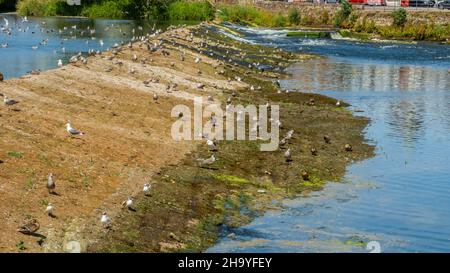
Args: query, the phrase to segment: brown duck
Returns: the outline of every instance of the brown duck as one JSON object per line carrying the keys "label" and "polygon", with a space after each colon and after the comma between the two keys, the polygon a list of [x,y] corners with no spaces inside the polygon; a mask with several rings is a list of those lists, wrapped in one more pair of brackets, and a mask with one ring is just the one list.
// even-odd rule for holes
{"label": "brown duck", "polygon": [[35,219],[32,219],[22,225],[18,228],[18,232],[20,232],[24,234],[30,235],[38,231],[40,227],[40,226],[39,222]]}
{"label": "brown duck", "polygon": [[345,146],[344,147],[347,152],[349,152],[353,151],[353,149],[351,145],[349,144],[345,144]]}
{"label": "brown duck", "polygon": [[309,180],[309,173],[307,171],[303,170],[301,173],[302,179],[306,181]]}

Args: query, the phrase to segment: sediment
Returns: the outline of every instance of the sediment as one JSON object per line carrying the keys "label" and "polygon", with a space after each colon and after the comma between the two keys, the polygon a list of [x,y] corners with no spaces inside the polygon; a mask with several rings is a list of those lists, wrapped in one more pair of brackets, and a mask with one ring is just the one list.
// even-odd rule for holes
{"label": "sediment", "polygon": [[[342,105],[338,107],[334,99],[316,94],[297,92],[281,92],[274,80],[288,76],[282,72],[290,63],[307,61],[315,56],[297,54],[238,42],[218,33],[212,24],[175,28],[88,58],[86,64],[78,62],[57,69],[0,82],[0,92],[19,101],[17,105],[0,107],[0,174],[1,210],[5,220],[0,225],[0,252],[53,252],[68,251],[67,244],[73,241],[79,242],[83,252],[158,252],[203,251],[217,240],[219,233],[244,224],[265,211],[278,208],[273,201],[300,196],[322,188],[327,181],[339,181],[349,163],[372,156],[373,147],[367,144],[361,133],[369,120],[354,115]],[[285,146],[292,149],[292,162],[286,162],[283,155],[286,149],[261,153],[258,141],[218,141],[218,151],[211,151],[203,141],[176,141],[171,137],[170,128],[177,117],[171,117],[171,108],[180,104],[192,107],[195,96],[202,96],[207,104],[218,103],[224,107],[228,97],[233,97],[233,104],[276,104],[280,106],[281,136],[291,129],[295,133]],[[19,225],[31,218],[38,220],[41,226],[36,237],[16,232]],[[85,132],[85,136],[69,137],[63,125],[69,120],[77,128]],[[57,195],[48,194],[45,184],[48,173],[55,173]],[[99,220],[102,211],[107,211],[112,221],[109,230],[102,227]],[[211,166],[199,166],[197,158],[207,158],[213,154],[219,159]],[[130,196],[135,197],[134,211],[123,209],[121,203]],[[44,210],[49,201],[55,206],[55,219],[45,215]],[[145,181],[152,184],[151,196],[145,196],[141,191]],[[344,144],[352,144],[353,151],[345,151]],[[331,143],[324,143],[324,135],[330,136]],[[311,153],[312,147],[317,150],[316,156]],[[154,94],[158,94],[158,100],[152,100]]]}

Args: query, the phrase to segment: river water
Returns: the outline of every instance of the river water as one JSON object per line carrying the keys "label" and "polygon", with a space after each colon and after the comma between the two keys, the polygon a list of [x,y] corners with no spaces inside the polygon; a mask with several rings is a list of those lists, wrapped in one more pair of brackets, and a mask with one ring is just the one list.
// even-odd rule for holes
{"label": "river water", "polygon": [[324,94],[350,102],[357,115],[367,116],[372,120],[365,132],[368,142],[376,146],[376,156],[350,166],[342,183],[330,183],[323,191],[314,193],[309,196],[285,201],[282,210],[268,212],[245,227],[226,231],[233,232],[236,236],[222,238],[217,245],[208,250],[212,252],[367,252],[367,243],[374,240],[378,243],[382,252],[450,252],[450,72],[450,46],[429,43],[409,44],[382,41],[378,43],[331,39],[286,38],[285,31],[263,30],[234,27],[244,35],[242,39],[252,43],[274,46],[297,52],[316,53],[327,57],[293,65],[287,70],[292,74],[291,78],[282,82],[282,88]]}
{"label": "river water", "polygon": [[[327,57],[292,65],[288,70],[292,74],[291,78],[282,82],[282,87],[286,89],[320,93],[344,100],[352,104],[351,109],[358,110],[355,114],[369,117],[371,121],[365,132],[368,142],[376,146],[376,157],[349,166],[346,176],[341,183],[329,183],[325,190],[284,202],[282,210],[268,212],[248,225],[237,229],[227,230],[237,236],[230,238],[225,236],[208,252],[366,252],[366,244],[370,241],[378,241],[383,252],[450,252],[450,72],[450,46],[429,43],[409,44],[386,42],[369,43],[335,39],[325,39],[287,38],[285,31],[266,30],[234,27],[245,36],[238,39],[253,43],[274,46],[297,52],[316,53]],[[71,56],[79,52],[85,54],[89,49],[104,50],[116,43],[127,42],[131,37],[140,35],[152,28],[152,24],[142,25],[133,21],[75,19],[71,18],[29,18],[27,23],[13,15],[0,15],[0,45],[8,45],[0,50],[0,71],[8,78],[21,76],[32,70],[43,70],[56,68],[58,58],[66,63]],[[6,28],[3,17],[7,18],[9,24]]]}
{"label": "river water", "polygon": [[[59,17],[37,18],[29,17],[26,21],[22,18],[12,14],[0,14],[0,72],[4,74],[5,78],[18,77],[34,70],[46,70],[56,68],[60,58],[65,65],[71,57],[80,52],[86,56],[89,50],[104,51],[115,44],[126,43],[134,37],[142,36],[155,28],[163,29],[170,25],[169,22],[155,24],[150,22],[144,23],[131,20],[114,20],[98,19],[94,20],[83,18],[67,18]],[[9,22],[7,26],[4,18]]]}

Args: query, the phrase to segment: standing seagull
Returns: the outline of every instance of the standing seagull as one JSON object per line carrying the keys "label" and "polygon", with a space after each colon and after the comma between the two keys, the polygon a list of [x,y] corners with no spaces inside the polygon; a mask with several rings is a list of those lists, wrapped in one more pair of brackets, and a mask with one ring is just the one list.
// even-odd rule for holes
{"label": "standing seagull", "polygon": [[54,208],[52,204],[53,203],[48,203],[46,210],[45,209],[46,215],[47,213],[50,217],[54,217],[53,210],[54,212]]}
{"label": "standing seagull", "polygon": [[59,59],[58,62],[58,67],[62,67],[63,65],[63,63],[61,59]]}
{"label": "standing seagull", "polygon": [[53,194],[56,187],[56,185],[54,177],[52,173],[50,173],[48,177],[47,186],[46,186],[50,194]]}
{"label": "standing seagull", "polygon": [[151,185],[149,183],[145,183],[143,189],[144,194],[145,196],[149,196],[150,195],[149,193],[151,189]]}
{"label": "standing seagull", "polygon": [[13,99],[11,99],[6,96],[4,96],[3,100],[5,105],[10,106],[14,105],[18,103],[19,103],[19,102]]}
{"label": "standing seagull", "polygon": [[286,162],[288,162],[292,161],[291,156],[291,150],[289,147],[288,149],[284,154],[284,155]]}
{"label": "standing seagull", "polygon": [[66,125],[66,129],[69,134],[73,136],[76,135],[80,135],[80,136],[84,135],[84,133],[80,131],[79,131],[72,127],[70,123],[67,123]]}
{"label": "standing seagull", "polygon": [[133,202],[132,196],[131,198],[130,196],[127,200],[122,203],[122,207],[126,208],[130,210],[132,210]]}
{"label": "standing seagull", "polygon": [[103,228],[109,228],[110,219],[106,212],[103,212],[100,220],[102,225],[105,227]]}

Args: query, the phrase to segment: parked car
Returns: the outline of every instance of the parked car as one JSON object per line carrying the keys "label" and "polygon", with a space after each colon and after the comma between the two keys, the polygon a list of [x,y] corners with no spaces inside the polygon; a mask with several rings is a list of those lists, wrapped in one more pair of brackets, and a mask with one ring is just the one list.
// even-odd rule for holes
{"label": "parked car", "polygon": [[433,7],[435,5],[435,1],[433,0],[409,0],[409,7]]}
{"label": "parked car", "polygon": [[450,0],[444,0],[446,1],[439,2],[437,5],[438,8],[441,9],[450,9]]}

